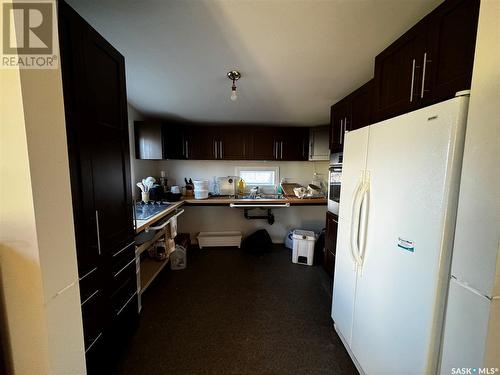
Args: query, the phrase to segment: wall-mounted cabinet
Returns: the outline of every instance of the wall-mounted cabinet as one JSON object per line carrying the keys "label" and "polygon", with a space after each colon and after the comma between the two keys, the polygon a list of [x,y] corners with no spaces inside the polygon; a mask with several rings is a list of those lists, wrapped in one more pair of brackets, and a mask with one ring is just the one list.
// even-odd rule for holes
{"label": "wall-mounted cabinet", "polygon": [[330,148],[331,152],[341,152],[343,147],[345,132],[361,128],[370,124],[372,118],[371,114],[372,104],[372,94],[373,80],[371,80],[331,107],[330,128]]}
{"label": "wall-mounted cabinet", "polygon": [[170,125],[166,123],[138,121],[135,124],[135,130],[136,158],[141,159],[178,159],[201,160],[272,160],[295,161],[308,160],[309,146],[309,128],[297,127],[229,126]]}
{"label": "wall-mounted cabinet", "polygon": [[166,159],[180,159],[180,160],[188,158],[189,146],[187,130],[189,130],[185,127],[171,124],[162,124],[162,130],[163,158]]}
{"label": "wall-mounted cabinet", "polygon": [[374,104],[373,109],[374,119],[378,121],[404,113],[431,104],[451,98],[459,91],[470,89],[479,7],[479,0],[448,0],[443,3],[377,56],[375,62]]}
{"label": "wall-mounted cabinet", "polygon": [[285,128],[281,127],[274,128],[275,135],[274,137],[276,144],[275,148],[276,152],[276,160],[297,161],[301,161],[308,160],[308,153],[309,129],[305,128],[289,127]]}
{"label": "wall-mounted cabinet", "polygon": [[135,145],[135,153],[137,159],[150,160],[159,160],[164,158],[164,151],[162,139],[163,139],[162,132],[162,126],[160,122],[142,121],[136,121],[134,124],[134,136],[136,140]]}
{"label": "wall-mounted cabinet", "polygon": [[420,21],[375,58],[374,79],[332,106],[330,120],[330,152],[342,152],[345,132],[352,130],[432,104],[451,98],[458,92],[470,88],[472,73],[479,8],[479,0],[446,0]]}
{"label": "wall-mounted cabinet", "polygon": [[309,133],[309,160],[314,161],[319,161],[321,160],[328,161],[330,157],[329,140],[330,126],[321,126],[317,127],[310,128]]}
{"label": "wall-mounted cabinet", "polygon": [[218,128],[218,134],[216,138],[216,159],[231,160],[244,160],[250,158],[251,154],[251,148],[253,144],[253,138],[251,132],[251,130],[245,127],[239,127],[223,126]]}

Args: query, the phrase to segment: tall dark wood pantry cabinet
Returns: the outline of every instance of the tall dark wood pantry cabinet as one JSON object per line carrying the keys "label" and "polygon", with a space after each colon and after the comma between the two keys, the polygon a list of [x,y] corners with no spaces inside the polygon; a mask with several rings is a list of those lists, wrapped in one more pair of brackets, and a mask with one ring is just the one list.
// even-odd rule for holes
{"label": "tall dark wood pantry cabinet", "polygon": [[63,1],[58,1],[58,11],[62,72],[75,228],[87,367],[89,373],[102,373],[107,371],[106,366],[119,347],[122,334],[130,330],[138,314],[134,240],[135,232],[132,219],[132,198],[131,189],[124,57],[95,31],[91,26]]}

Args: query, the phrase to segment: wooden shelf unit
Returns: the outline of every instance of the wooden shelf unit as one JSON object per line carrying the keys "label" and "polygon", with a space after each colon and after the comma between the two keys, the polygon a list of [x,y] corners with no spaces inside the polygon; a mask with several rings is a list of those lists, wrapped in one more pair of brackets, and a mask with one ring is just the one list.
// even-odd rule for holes
{"label": "wooden shelf unit", "polygon": [[164,228],[158,231],[152,239],[136,247],[136,256],[139,257],[140,281],[140,288],[139,293],[142,294],[149,286],[168,263],[172,250],[168,250],[167,257],[163,260],[160,261],[155,259],[150,258],[146,255],[140,256],[146,251],[152,247],[159,240],[164,237],[166,241],[173,238],[170,237],[171,232],[170,227],[170,223],[173,218],[176,218],[184,212],[184,210],[176,210],[166,217],[166,224]]}
{"label": "wooden shelf unit", "polygon": [[169,257],[164,260],[160,261],[146,257],[141,260],[140,269],[141,287],[140,292],[141,294],[146,290],[156,277],[163,269],[168,263]]}

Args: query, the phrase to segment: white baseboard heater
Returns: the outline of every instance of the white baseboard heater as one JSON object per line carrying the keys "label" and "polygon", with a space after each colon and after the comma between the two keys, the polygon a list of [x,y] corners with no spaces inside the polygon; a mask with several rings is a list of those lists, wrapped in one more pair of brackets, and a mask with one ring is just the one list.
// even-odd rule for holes
{"label": "white baseboard heater", "polygon": [[240,248],[241,246],[242,233],[238,231],[223,231],[219,232],[200,232],[197,238],[200,249],[206,247],[236,247]]}

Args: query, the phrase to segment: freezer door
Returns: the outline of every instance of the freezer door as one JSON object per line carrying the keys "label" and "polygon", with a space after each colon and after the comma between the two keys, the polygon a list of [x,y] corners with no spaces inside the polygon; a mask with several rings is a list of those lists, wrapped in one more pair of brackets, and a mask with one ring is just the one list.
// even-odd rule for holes
{"label": "freezer door", "polygon": [[344,150],[344,158],[340,198],[339,218],[333,291],[332,312],[332,317],[338,330],[346,341],[350,346],[351,338],[353,310],[355,294],[356,272],[356,268],[349,247],[349,236],[351,228],[351,216],[353,197],[356,189],[361,181],[362,173],[366,165],[366,155],[368,143],[369,128],[367,127],[346,134]]}
{"label": "freezer door", "polygon": [[373,125],[370,130],[367,163],[370,181],[367,237],[362,269],[358,275],[353,328],[352,351],[367,374],[435,373],[437,366],[441,326],[446,287],[448,283],[452,240],[458,192],[458,183],[465,122],[460,113],[467,100],[454,99]]}
{"label": "freezer door", "polygon": [[490,315],[490,310],[492,302],[487,298],[459,284],[455,279],[451,279],[449,293],[444,330],[443,349],[440,373],[444,375],[448,375],[452,373],[452,368],[474,368],[485,367],[484,361],[488,329],[488,323]]}

